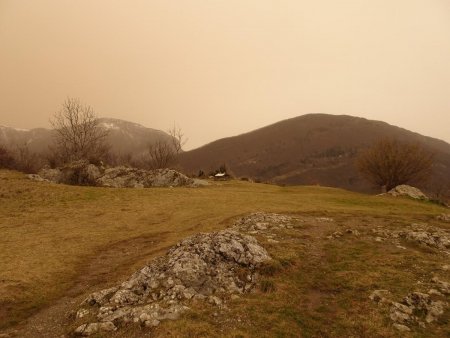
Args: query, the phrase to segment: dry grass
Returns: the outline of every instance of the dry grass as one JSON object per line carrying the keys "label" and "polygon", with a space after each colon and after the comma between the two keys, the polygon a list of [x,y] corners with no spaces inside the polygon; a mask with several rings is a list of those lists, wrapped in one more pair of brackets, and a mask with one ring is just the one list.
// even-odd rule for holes
{"label": "dry grass", "polygon": [[[162,253],[181,238],[200,231],[211,231],[227,227],[235,216],[256,211],[268,211],[299,214],[306,217],[316,215],[333,217],[339,222],[363,229],[374,224],[408,224],[412,221],[428,221],[444,210],[437,205],[404,199],[368,196],[336,189],[317,187],[282,187],[244,182],[229,182],[205,188],[115,189],[66,186],[32,182],[16,172],[0,171],[0,329],[15,324],[64,295],[76,297],[94,288],[103,288],[125,278],[151,258]],[[198,306],[180,321],[165,323],[153,332],[142,332],[135,328],[129,328],[117,335],[133,337],[149,334],[158,336],[191,337],[218,335],[234,337],[263,336],[303,336],[307,337],[348,336],[395,336],[382,311],[367,300],[368,292],[375,288],[388,288],[400,297],[411,290],[411,281],[436,270],[441,258],[433,252],[412,251],[407,253],[365,240],[351,241],[346,237],[341,241],[325,242],[321,239],[324,229],[313,225],[307,225],[285,237],[280,245],[264,243],[277,262],[265,269],[263,288],[272,292],[259,292],[233,302],[228,311],[214,314],[217,310]],[[432,334],[439,335],[450,329],[446,316]],[[427,261],[425,267],[412,264],[418,260]]]}

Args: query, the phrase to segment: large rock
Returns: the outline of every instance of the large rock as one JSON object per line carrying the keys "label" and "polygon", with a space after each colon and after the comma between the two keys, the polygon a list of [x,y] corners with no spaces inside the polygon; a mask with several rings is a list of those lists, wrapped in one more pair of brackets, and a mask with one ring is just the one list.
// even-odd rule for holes
{"label": "large rock", "polygon": [[94,165],[89,163],[88,161],[80,160],[81,161],[76,161],[59,168],[55,169],[43,169],[39,172],[39,176],[47,180],[52,182],[73,185],[78,185],[97,186],[97,179],[103,174],[100,168]]}
{"label": "large rock", "polygon": [[422,191],[417,188],[407,185],[399,185],[388,192],[388,194],[393,196],[395,197],[402,196],[406,196],[415,199],[424,200],[428,200],[428,198]]}
{"label": "large rock", "polygon": [[77,161],[60,168],[54,169],[42,169],[38,175],[29,175],[28,178],[39,181],[47,181],[64,184],[96,186],[120,188],[135,188],[164,187],[185,186],[196,187],[206,185],[204,181],[196,181],[174,170],[168,169],[146,170],[134,168],[122,167],[115,167],[106,169],[93,165],[86,161]]}
{"label": "large rock", "polygon": [[39,171],[38,175],[32,175],[34,176],[29,175],[29,178],[34,180],[41,181],[47,181],[55,183],[62,183],[62,174],[60,170],[58,169],[44,168]]}
{"label": "large rock", "polygon": [[106,187],[113,187],[117,188],[128,187],[137,188],[158,187],[181,186],[189,186],[194,184],[194,180],[174,170],[168,169],[161,169],[146,171],[148,170],[124,167],[116,167],[112,168],[106,169],[104,174],[97,180],[98,185]]}
{"label": "large rock", "polygon": [[[86,335],[87,328],[94,333],[101,329],[101,323],[110,323],[119,328],[124,323],[134,322],[146,326],[157,326],[161,320],[176,320],[182,313],[189,309],[187,305],[193,300],[204,301],[220,307],[230,295],[248,292],[255,286],[258,277],[257,268],[263,263],[271,259],[265,249],[259,245],[255,238],[230,230],[225,230],[220,232],[210,233],[202,233],[185,239],[169,250],[166,256],[161,257],[134,274],[117,288],[112,288],[94,293],[85,300],[79,312],[92,314],[96,317],[96,321],[92,323],[85,323],[79,326],[75,333]],[[108,329],[113,327],[108,324]]]}

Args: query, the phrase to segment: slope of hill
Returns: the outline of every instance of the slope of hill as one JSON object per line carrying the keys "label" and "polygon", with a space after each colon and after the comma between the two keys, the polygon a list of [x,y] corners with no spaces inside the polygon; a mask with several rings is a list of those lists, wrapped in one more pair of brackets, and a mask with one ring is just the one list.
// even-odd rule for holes
{"label": "slope of hill", "polygon": [[358,191],[371,191],[372,187],[357,174],[354,162],[358,152],[367,147],[380,138],[395,138],[404,141],[421,143],[436,154],[436,161],[433,179],[443,183],[450,183],[450,145],[446,142],[428,137],[382,122],[344,115],[309,114],[290,119],[238,136],[222,139],[183,154],[181,158],[181,165],[186,173],[196,173],[200,170],[208,172],[224,164],[238,177],[244,176],[289,185],[300,184],[333,186]]}
{"label": "slope of hill", "polygon": [[[109,130],[109,134],[107,140],[111,147],[112,152],[119,155],[123,155],[127,154],[138,155],[145,151],[149,144],[161,139],[167,139],[171,138],[168,134],[162,131],[145,127],[139,124],[117,119],[109,118],[100,118],[100,127]],[[9,127],[0,126],[0,144],[4,144],[11,147],[24,145],[28,145],[29,149],[34,152],[41,153],[46,153],[53,142],[53,131],[49,129],[39,128],[28,130],[17,129]]]}
{"label": "slope of hill", "polygon": [[[28,180],[24,174],[0,170],[0,224],[2,239],[0,243],[0,337],[74,337],[74,330],[87,321],[106,321],[97,303],[80,311],[80,304],[93,292],[121,285],[132,289],[122,293],[125,301],[111,307],[108,301],[115,291],[105,292],[101,307],[118,328],[115,332],[94,333],[91,337],[125,338],[139,337],[448,337],[450,326],[449,262],[447,252],[450,248],[450,225],[441,216],[449,210],[435,204],[403,198],[365,195],[334,188],[297,186],[285,187],[236,181],[216,183],[202,188],[110,189],[61,185]],[[272,260],[257,270],[260,274],[256,281],[241,262],[250,262],[237,241],[202,241],[189,249],[175,244],[183,240],[190,247],[193,242],[188,237],[201,233],[201,238],[207,234],[230,228],[251,237],[268,252]],[[145,268],[145,277],[137,273],[137,283],[125,283],[135,272],[167,258],[168,249],[178,255],[183,247],[182,255],[170,263],[179,273],[175,279],[168,269],[158,276],[168,283],[147,282],[154,270]],[[121,317],[129,309],[138,310],[137,306],[151,313],[160,309],[165,318],[150,328],[144,321],[124,323]],[[243,282],[225,277],[216,267],[225,257],[241,264],[229,272]],[[229,295],[224,288],[214,291],[211,277],[235,288],[245,286],[245,292]],[[189,306],[187,311],[178,318],[163,312],[174,304]],[[200,255],[204,252],[212,253],[218,249],[221,255],[205,264]],[[400,333],[395,319],[409,326],[410,333]],[[191,281],[191,289],[179,289],[186,280]],[[213,293],[212,297],[199,298],[197,292]],[[417,309],[403,300],[416,298]],[[165,291],[178,293],[179,297],[170,297]],[[369,296],[378,294],[384,297],[371,300]],[[195,297],[183,295],[194,291]]]}

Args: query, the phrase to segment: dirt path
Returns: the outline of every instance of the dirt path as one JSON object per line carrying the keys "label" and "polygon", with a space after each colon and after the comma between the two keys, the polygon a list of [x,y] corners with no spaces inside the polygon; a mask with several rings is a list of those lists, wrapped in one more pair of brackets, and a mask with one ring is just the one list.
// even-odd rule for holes
{"label": "dirt path", "polygon": [[[313,270],[317,271],[326,262],[326,256],[324,248],[330,241],[326,239],[326,235],[339,229],[335,221],[320,222],[320,221],[315,220],[308,222],[308,227],[305,231],[309,240],[305,240],[304,255],[305,259],[299,268],[305,274],[311,277],[315,276],[315,273],[312,273]],[[304,293],[305,304],[310,311],[315,311],[323,305],[324,295],[322,291],[315,287],[313,280],[310,280]]]}
{"label": "dirt path", "polygon": [[[7,330],[12,336],[17,337],[29,338],[44,337],[46,338],[67,337],[67,329],[71,321],[71,314],[76,307],[82,302],[87,293],[91,292],[99,288],[118,283],[120,279],[129,274],[140,266],[144,265],[147,260],[164,252],[168,247],[164,244],[168,234],[158,234],[156,235],[144,236],[116,243],[109,247],[104,249],[87,262],[78,275],[72,286],[63,297],[57,300],[50,306],[41,310],[37,313],[28,318],[25,322],[19,325],[12,330]],[[114,270],[110,269],[114,266]]]}
{"label": "dirt path", "polygon": [[[71,326],[73,322],[74,311],[83,300],[88,293],[115,285],[145,264],[148,260],[166,251],[170,240],[170,233],[140,237],[117,243],[101,251],[86,263],[85,267],[78,273],[72,287],[67,291],[63,297],[57,300],[50,306],[40,311],[15,328],[17,332],[12,336],[28,338],[42,337],[55,338],[68,337]],[[304,293],[305,305],[312,313],[320,308],[326,300],[326,295],[319,289],[315,287],[314,277],[322,265],[326,263],[326,254],[324,249],[329,241],[325,237],[334,231],[342,229],[337,222],[328,220],[323,221],[315,217],[302,217],[304,228],[300,230],[301,236],[295,240],[303,246],[303,260],[299,268],[303,274],[307,275]]]}

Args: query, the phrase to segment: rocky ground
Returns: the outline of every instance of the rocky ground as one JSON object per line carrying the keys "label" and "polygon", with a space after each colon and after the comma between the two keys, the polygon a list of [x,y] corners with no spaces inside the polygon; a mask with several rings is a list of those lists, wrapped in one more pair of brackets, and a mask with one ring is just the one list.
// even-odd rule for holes
{"label": "rocky ground", "polygon": [[[313,285],[308,291],[301,294],[307,304],[306,309],[311,315],[325,306],[331,307],[330,295],[326,293],[318,280],[310,279],[309,274],[322,269],[328,247],[349,248],[353,244],[383,246],[383,251],[390,247],[401,252],[417,253],[417,250],[428,250],[440,262],[448,262],[450,243],[450,229],[432,224],[412,224],[401,227],[371,220],[365,224],[360,220],[309,215],[293,215],[257,212],[235,219],[226,230],[199,234],[186,238],[168,250],[166,254],[152,261],[123,282],[109,288],[91,293],[75,306],[65,306],[58,309],[58,313],[65,312],[57,322],[73,329],[68,333],[50,323],[40,322],[47,337],[87,336],[116,337],[139,336],[126,333],[129,327],[138,327],[142,336],[163,326],[163,322],[175,322],[198,307],[213,307],[213,317],[226,328],[233,328],[244,319],[231,320],[236,299],[245,300],[247,296],[255,293],[267,298],[267,292],[276,288],[272,281],[264,276],[277,274],[281,266],[292,265],[291,258],[285,259],[283,247],[290,252],[301,251],[305,261],[296,267],[305,279],[302,283]],[[399,334],[407,334],[437,326],[448,325],[445,318],[449,310],[450,285],[446,279],[450,265],[442,264],[440,270],[430,274],[425,274],[421,280],[411,280],[405,288],[410,290],[400,297],[397,290],[373,289],[364,293],[363,297],[373,305],[373,311],[379,311]],[[27,326],[23,331],[8,333],[8,336],[32,337],[36,329]],[[442,214],[435,219],[440,222],[448,222],[448,214]],[[276,259],[272,259],[271,252],[278,252]],[[48,328],[53,325],[54,335]]]}
{"label": "rocky ground", "polygon": [[162,320],[177,320],[181,314],[189,309],[188,305],[192,302],[203,301],[219,306],[225,306],[227,299],[250,291],[255,285],[258,277],[257,268],[271,259],[265,249],[259,245],[255,238],[230,230],[211,233],[203,233],[187,238],[168,251],[167,255],[140,270],[119,286],[103,290],[92,294],[83,302],[83,306],[76,312],[76,318],[87,323],[80,325],[74,332],[80,335],[88,336],[101,331],[115,331],[119,327],[129,323],[135,323],[149,327],[158,326]]}
{"label": "rocky ground", "polygon": [[[389,317],[397,330],[404,332],[408,332],[414,329],[414,326],[419,326],[425,328],[430,324],[437,322],[448,309],[450,297],[450,282],[441,280],[438,272],[433,275],[425,276],[425,282],[419,281],[415,283],[412,280],[411,287],[413,291],[400,300],[393,300],[390,290],[375,290],[370,294],[369,298],[379,305],[389,308]],[[424,248],[432,248],[437,255],[442,255],[444,261],[449,261],[450,253],[450,230],[443,229],[425,224],[413,224],[402,229],[391,229],[384,226],[380,226],[373,228],[368,232],[363,235],[368,238],[372,237],[374,241],[389,243],[398,248],[404,250],[411,250],[405,245],[417,245]],[[362,235],[358,230],[347,229],[345,232],[341,231],[333,232],[327,239],[338,239],[346,234],[350,234],[358,236]],[[443,221],[448,221],[448,214],[442,214],[436,218]],[[441,268],[441,272],[450,271],[450,265],[444,264]]]}
{"label": "rocky ground", "polygon": [[139,188],[187,186],[191,187],[207,185],[207,181],[198,180],[189,178],[181,173],[171,169],[146,170],[121,166],[119,167],[106,168],[102,166],[97,166],[84,161],[78,161],[56,169],[43,169],[36,175],[29,175],[29,178],[38,181],[44,181],[63,184],[96,186],[118,188]]}

